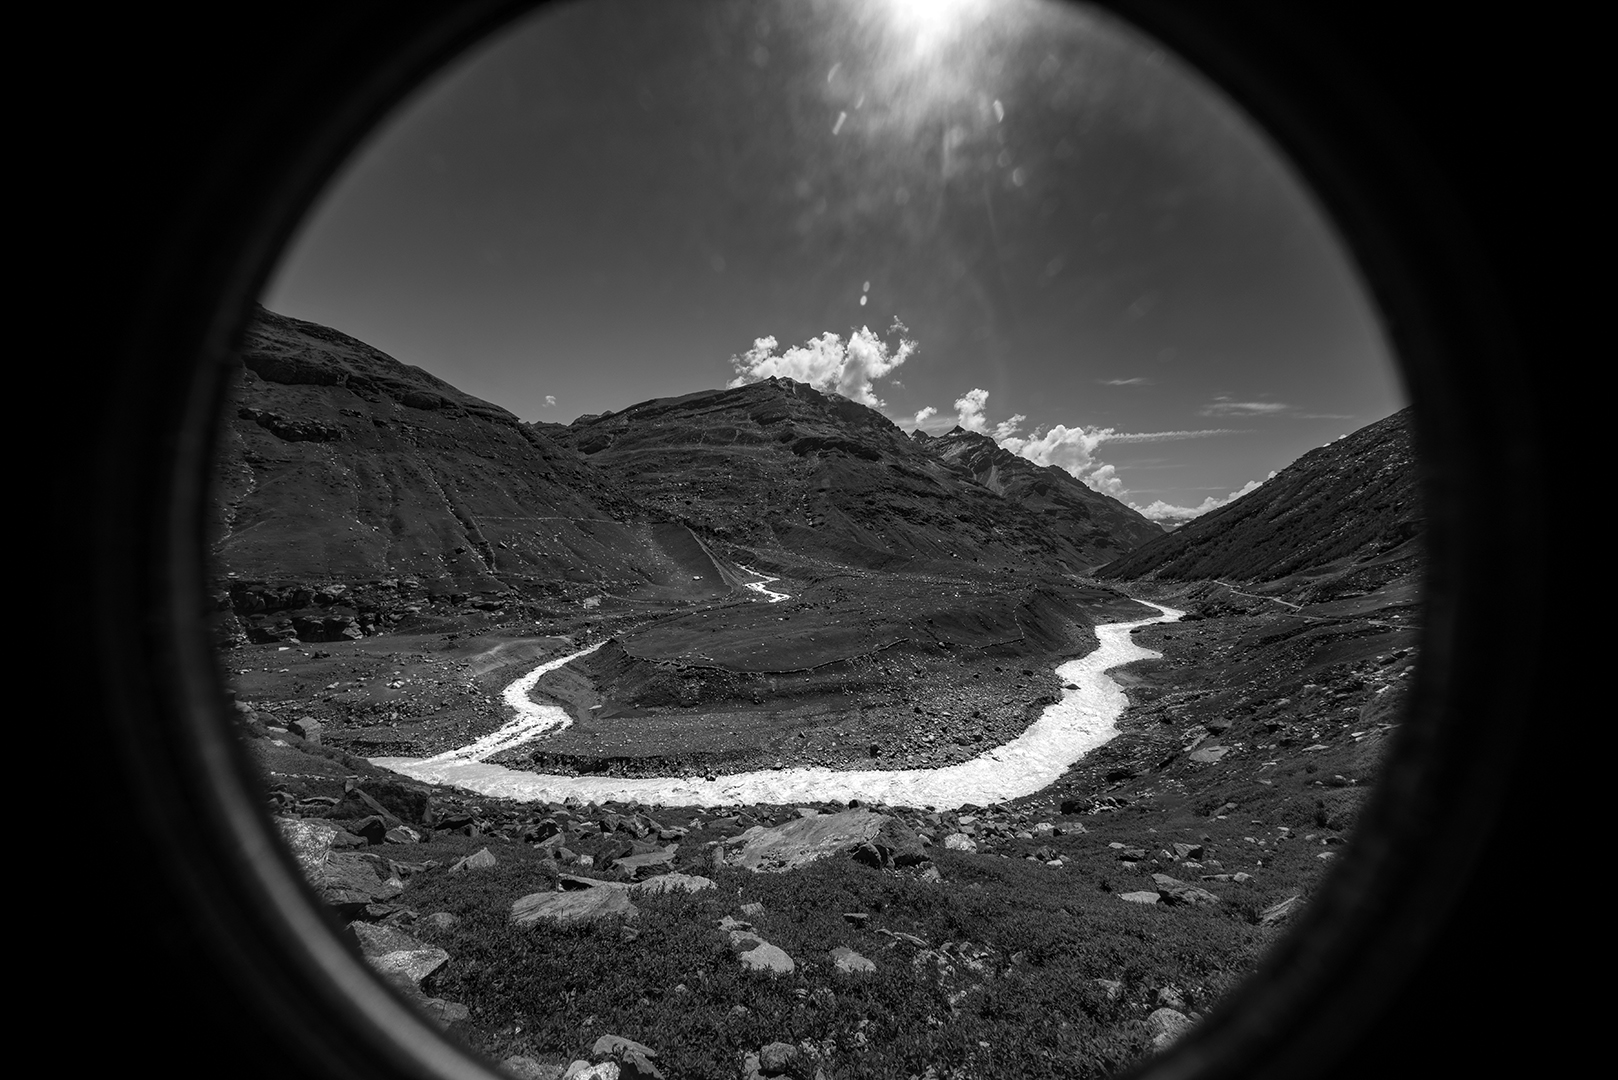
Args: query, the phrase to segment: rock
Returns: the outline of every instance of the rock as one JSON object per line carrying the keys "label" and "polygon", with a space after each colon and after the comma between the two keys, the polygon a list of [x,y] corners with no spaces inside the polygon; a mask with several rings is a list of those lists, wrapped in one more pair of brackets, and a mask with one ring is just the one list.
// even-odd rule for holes
{"label": "rock", "polygon": [[631,886],[632,891],[648,893],[661,893],[667,891],[697,892],[716,887],[714,880],[701,876],[673,872],[651,877]]}
{"label": "rock", "polygon": [[633,878],[645,878],[667,870],[673,865],[677,845],[671,845],[666,849],[630,855],[616,860],[611,864],[613,868],[627,874]]}
{"label": "rock", "polygon": [[1281,922],[1302,908],[1303,904],[1301,895],[1295,895],[1279,902],[1266,909],[1260,916],[1260,925],[1268,926]]}
{"label": "rock", "polygon": [[751,917],[755,917],[762,914],[765,909],[765,905],[760,902],[751,902],[742,905],[740,909],[743,915]]}
{"label": "rock", "polygon": [[1230,752],[1230,748],[1225,746],[1206,746],[1193,751],[1189,756],[1192,761],[1211,764],[1219,761]]}
{"label": "rock", "polygon": [[1118,894],[1118,899],[1134,903],[1147,904],[1157,904],[1161,898],[1157,892],[1145,891],[1135,891]]}
{"label": "rock", "polygon": [[620,1080],[622,1073],[620,1066],[615,1062],[610,1061],[589,1065],[581,1061],[575,1061],[563,1075],[563,1080]]}
{"label": "rock", "polygon": [[1184,1014],[1172,1008],[1164,1007],[1157,1009],[1148,1016],[1145,1023],[1148,1035],[1152,1038],[1154,1048],[1160,1050],[1174,1041],[1192,1026],[1192,1021]]}
{"label": "rock", "polygon": [[724,845],[735,849],[726,861],[754,872],[783,872],[819,859],[852,852],[865,844],[878,840],[884,825],[893,820],[888,816],[858,808],[839,812],[799,818],[773,828],[754,826],[739,836],[724,841]]}
{"label": "rock", "polygon": [[945,849],[971,852],[977,852],[977,844],[970,836],[958,832],[947,835],[944,840]]}
{"label": "rock", "polygon": [[427,915],[423,921],[434,929],[442,931],[450,929],[460,922],[460,918],[452,913],[440,911]]}
{"label": "rock", "polygon": [[523,1055],[513,1055],[503,1059],[498,1066],[516,1080],[560,1080],[565,1070],[564,1066],[543,1064],[536,1059]]}
{"label": "rock", "polygon": [[943,881],[941,873],[935,865],[928,865],[918,877],[918,880],[928,883],[938,883]]}
{"label": "rock", "polygon": [[761,1074],[767,1077],[779,1076],[787,1073],[797,1062],[800,1055],[797,1047],[787,1042],[774,1042],[760,1049],[758,1067]]}
{"label": "rock", "polygon": [[597,1058],[609,1058],[620,1066],[620,1075],[627,1080],[663,1080],[663,1074],[651,1061],[657,1056],[649,1047],[621,1036],[608,1034],[598,1038],[592,1047],[591,1054]]}
{"label": "rock", "polygon": [[640,911],[630,900],[627,886],[603,884],[596,887],[577,891],[533,893],[513,901],[509,918],[511,922],[522,925],[546,922],[561,926],[577,924],[614,916],[634,919]]}
{"label": "rock", "polygon": [[1188,1006],[1182,994],[1178,988],[1171,985],[1159,988],[1155,999],[1158,1006],[1173,1009],[1183,1013],[1187,1010]]}
{"label": "rock", "polygon": [[843,917],[846,921],[857,927],[863,927],[868,924],[870,917],[869,913],[859,912],[844,912]]}
{"label": "rock", "polygon": [[1123,983],[1118,980],[1096,978],[1091,980],[1093,985],[1097,986],[1105,995],[1109,1001],[1117,1001],[1123,993]]}
{"label": "rock", "polygon": [[765,972],[771,974],[791,974],[795,969],[794,961],[785,951],[770,943],[761,941],[758,945],[740,954],[739,959],[745,969]]}
{"label": "rock", "polygon": [[837,971],[847,974],[861,974],[876,971],[876,966],[874,962],[845,946],[840,946],[831,950],[831,956]]}
{"label": "rock", "polygon": [[474,870],[484,870],[494,868],[497,864],[497,859],[486,847],[473,854],[463,857],[450,866],[448,873],[453,874]]}
{"label": "rock", "polygon": [[311,718],[297,718],[288,723],[287,729],[313,745],[320,745],[320,737],[323,727],[318,721]]}
{"label": "rock", "polygon": [[420,842],[421,836],[415,829],[405,825],[400,825],[386,831],[383,838],[385,843],[400,844],[412,844]]}
{"label": "rock", "polygon": [[1123,861],[1143,861],[1147,856],[1146,850],[1140,848],[1123,847],[1117,850],[1117,858]]}
{"label": "rock", "polygon": [[1199,844],[1176,843],[1171,846],[1176,859],[1200,859],[1204,851],[1203,846]]}
{"label": "rock", "polygon": [[1217,905],[1221,902],[1218,896],[1202,888],[1179,881],[1167,875],[1158,873],[1152,875],[1154,882],[1163,898],[1167,903],[1197,906],[1208,906]]}
{"label": "rock", "polygon": [[348,928],[358,941],[363,955],[372,968],[391,981],[415,986],[449,960],[449,955],[443,949],[426,945],[395,927],[354,921]]}

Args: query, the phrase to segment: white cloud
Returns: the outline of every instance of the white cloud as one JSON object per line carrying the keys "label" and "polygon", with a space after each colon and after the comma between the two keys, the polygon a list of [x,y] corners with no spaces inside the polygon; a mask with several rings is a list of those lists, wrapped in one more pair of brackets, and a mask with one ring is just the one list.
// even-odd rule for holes
{"label": "white cloud", "polygon": [[968,431],[982,432],[987,424],[983,412],[989,395],[987,391],[980,388],[975,388],[954,401],[954,408],[956,409],[958,425]]}
{"label": "white cloud", "polygon": [[759,337],[747,352],[731,358],[736,375],[728,385],[735,387],[773,377],[784,377],[809,384],[822,391],[833,391],[850,399],[880,409],[884,404],[874,391],[874,383],[896,369],[916,352],[917,343],[902,336],[908,329],[896,320],[889,331],[901,334],[897,348],[891,347],[866,326],[852,332],[846,342],[837,334],[828,332],[777,354],[779,343],[774,336]]}
{"label": "white cloud", "polygon": [[[1151,521],[1184,523],[1229,503],[1257,489],[1264,481],[1249,481],[1239,489],[1221,498],[1209,496],[1197,507],[1176,506],[1158,499],[1147,506],[1130,505]],[[1276,474],[1273,470],[1265,480],[1272,479]]]}
{"label": "white cloud", "polygon": [[553,395],[545,395],[545,407],[555,407],[557,403],[557,398]]}
{"label": "white cloud", "polygon": [[931,417],[937,414],[938,410],[932,406],[926,406],[917,412],[914,417],[914,423],[918,426],[922,425]]}
{"label": "white cloud", "polygon": [[1278,413],[1290,408],[1288,404],[1276,402],[1237,402],[1229,395],[1217,395],[1214,400],[1200,410],[1202,416],[1257,416]]}
{"label": "white cloud", "polygon": [[1150,385],[1151,381],[1144,377],[1134,377],[1132,378],[1100,379],[1096,380],[1100,385],[1115,386]]}

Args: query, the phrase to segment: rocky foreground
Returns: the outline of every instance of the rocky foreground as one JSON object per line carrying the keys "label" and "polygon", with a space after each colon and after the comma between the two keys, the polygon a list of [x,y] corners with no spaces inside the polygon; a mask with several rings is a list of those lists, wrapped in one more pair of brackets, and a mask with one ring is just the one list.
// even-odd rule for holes
{"label": "rocky foreground", "polygon": [[955,812],[826,804],[695,809],[625,804],[513,804],[401,780],[242,706],[244,730],[270,784],[269,795],[315,886],[366,957],[458,1038],[519,1076],[850,1076],[1105,1075],[1165,1044],[1198,1019],[1255,964],[1339,857],[1396,724],[1412,658],[1414,606],[1397,590],[1348,601],[1356,610],[1301,609],[1202,582],[1171,598],[1191,610],[1186,621],[1136,631],[1138,640],[1166,655],[1114,671],[1132,700],[1119,735],[1038,796]]}

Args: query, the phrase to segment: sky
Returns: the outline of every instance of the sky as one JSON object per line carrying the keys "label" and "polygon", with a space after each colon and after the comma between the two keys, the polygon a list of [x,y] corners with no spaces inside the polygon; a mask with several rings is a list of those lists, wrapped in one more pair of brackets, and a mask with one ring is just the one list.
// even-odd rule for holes
{"label": "sky", "polygon": [[1054,464],[1167,523],[1186,519],[1256,485],[1306,451],[1402,408],[1406,398],[1375,311],[1330,223],[1276,149],[1238,109],[1186,64],[1110,14],[1043,0],[586,0],[550,6],[473,49],[416,92],[358,149],[295,235],[262,300],[271,310],[333,326],[527,419],[561,422],[655,398],[785,374],[876,407],[901,427],[939,433],[962,424],[1041,464]]}

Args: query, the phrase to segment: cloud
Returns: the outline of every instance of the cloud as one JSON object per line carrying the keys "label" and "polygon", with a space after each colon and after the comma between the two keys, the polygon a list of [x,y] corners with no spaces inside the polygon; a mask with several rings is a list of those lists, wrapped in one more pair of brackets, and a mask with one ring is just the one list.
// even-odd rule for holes
{"label": "cloud", "polygon": [[[1239,489],[1221,498],[1209,496],[1197,507],[1186,507],[1173,505],[1158,499],[1147,506],[1129,504],[1144,516],[1153,521],[1181,524],[1227,504],[1257,489],[1265,481],[1249,481]],[[1272,479],[1276,474],[1273,470],[1265,480]]]}
{"label": "cloud", "polygon": [[980,388],[975,388],[954,401],[954,407],[957,413],[957,421],[959,426],[968,431],[982,432],[986,425],[984,410],[989,395],[987,391]]}
{"label": "cloud", "polygon": [[926,406],[917,412],[914,417],[914,423],[918,426],[922,425],[931,417],[937,414],[938,410],[932,406]]}
{"label": "cloud", "polygon": [[1220,395],[1199,411],[1203,416],[1256,416],[1273,414],[1287,410],[1290,406],[1284,403],[1274,402],[1238,402],[1228,395]]}
{"label": "cloud", "polygon": [[1151,385],[1151,380],[1143,377],[1135,377],[1124,379],[1100,379],[1096,380],[1100,385],[1115,386],[1146,385]]}
{"label": "cloud", "polygon": [[545,407],[555,407],[557,403],[557,398],[553,395],[545,395]]}
{"label": "cloud", "polygon": [[756,339],[752,348],[731,360],[736,375],[728,385],[736,387],[774,377],[784,377],[809,384],[819,390],[830,391],[874,408],[881,408],[884,404],[874,391],[874,383],[900,366],[917,351],[917,343],[902,336],[908,329],[896,319],[889,331],[900,334],[898,347],[891,347],[867,327],[851,332],[846,342],[837,334],[828,332],[777,354],[779,343],[773,335]]}
{"label": "cloud", "polygon": [[1199,429],[1195,430],[1178,430],[1134,433],[1124,432],[1109,432],[1105,442],[1135,443],[1170,441],[1244,433],[1243,429]]}

